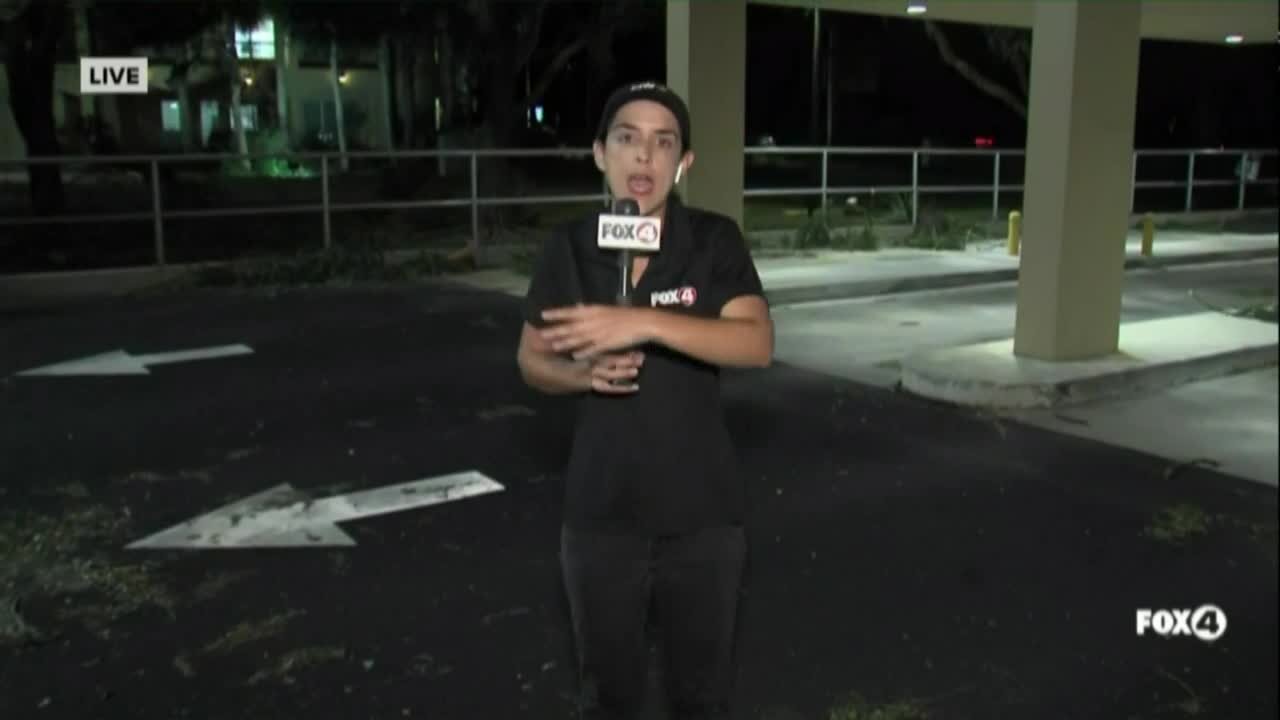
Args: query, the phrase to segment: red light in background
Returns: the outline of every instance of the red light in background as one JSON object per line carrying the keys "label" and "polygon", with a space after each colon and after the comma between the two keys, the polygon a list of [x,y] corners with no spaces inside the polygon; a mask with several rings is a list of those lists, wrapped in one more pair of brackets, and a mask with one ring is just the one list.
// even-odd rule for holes
{"label": "red light in background", "polygon": [[974,138],[974,143],[976,147],[994,147],[994,138],[986,136],[979,136]]}

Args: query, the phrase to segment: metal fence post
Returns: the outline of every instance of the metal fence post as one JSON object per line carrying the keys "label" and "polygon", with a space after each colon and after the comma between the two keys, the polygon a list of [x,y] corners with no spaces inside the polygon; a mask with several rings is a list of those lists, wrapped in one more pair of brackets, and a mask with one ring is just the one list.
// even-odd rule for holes
{"label": "metal fence post", "polygon": [[166,264],[166,255],[163,229],[162,206],[162,201],[158,160],[152,159],[150,164],[152,191],[152,205],[154,229],[154,246],[156,264],[162,266]]}
{"label": "metal fence post", "polygon": [[913,228],[918,223],[919,189],[918,175],[919,171],[919,150],[913,150],[912,155],[912,190],[911,219]]}
{"label": "metal fence post", "polygon": [[328,154],[321,156],[322,182],[322,205],[323,227],[323,246],[326,251],[332,248],[330,197]]}
{"label": "metal fence post", "polygon": [[478,263],[479,253],[479,228],[478,179],[478,155],[473,151],[469,154],[470,162],[470,173],[471,223],[471,236],[468,243],[473,262]]}
{"label": "metal fence post", "polygon": [[1187,176],[1187,182],[1184,211],[1189,212],[1192,208],[1193,202],[1192,193],[1193,195],[1195,164],[1196,151],[1192,150],[1188,155]]}
{"label": "metal fence post", "polygon": [[1246,152],[1242,152],[1240,157],[1239,168],[1239,176],[1237,206],[1237,210],[1243,210],[1245,204],[1246,182],[1247,173],[1249,169],[1249,154]]}
{"label": "metal fence post", "polygon": [[992,221],[998,220],[999,216],[1000,173],[1001,167],[1000,168],[1001,153],[997,150],[994,157],[994,177],[993,184]]}
{"label": "metal fence post", "polygon": [[1131,170],[1131,178],[1130,197],[1129,214],[1135,213],[1136,203],[1137,175],[1137,167],[1139,158],[1139,154],[1136,150],[1132,153]]}
{"label": "metal fence post", "polygon": [[821,171],[821,210],[825,221],[828,209],[828,196],[827,192],[828,186],[828,170],[829,152],[828,148],[824,147],[821,152],[821,160],[822,164]]}

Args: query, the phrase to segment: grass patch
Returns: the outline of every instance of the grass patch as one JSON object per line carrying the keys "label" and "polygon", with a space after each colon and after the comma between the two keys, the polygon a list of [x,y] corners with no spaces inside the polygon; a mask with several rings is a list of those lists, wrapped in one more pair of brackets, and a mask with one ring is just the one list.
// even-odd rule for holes
{"label": "grass patch", "polygon": [[817,249],[827,249],[869,251],[878,249],[882,243],[876,228],[875,221],[870,214],[864,214],[854,221],[857,225],[850,225],[848,220],[841,222],[834,219],[838,214],[834,211],[818,212],[804,219],[802,223],[782,238],[781,247],[770,247],[757,237],[752,237],[751,243],[755,257],[768,257],[768,252],[775,251],[782,256],[796,256]]}
{"label": "grass patch", "polygon": [[931,205],[921,209],[917,223],[905,240],[905,245],[916,249],[962,251],[972,242],[985,239],[984,222],[979,221],[971,214],[955,213],[941,210]]}
{"label": "grass patch", "polygon": [[791,234],[788,245],[789,249],[798,250],[804,250],[812,248],[828,248],[832,246],[831,214],[814,213],[806,222],[795,229]]}
{"label": "grass patch", "polygon": [[46,488],[36,488],[35,494],[58,496],[75,500],[83,499],[89,496],[88,488],[81,482],[78,481]]}
{"label": "grass patch", "polygon": [[381,253],[335,248],[329,250],[300,252],[292,255],[241,260],[226,265],[198,270],[191,279],[197,287],[256,287],[343,284],[393,279]]}
{"label": "grass patch", "polygon": [[475,266],[468,260],[444,252],[422,250],[405,260],[392,262],[385,251],[369,248],[339,246],[325,250],[299,252],[291,255],[256,257],[194,271],[175,285],[183,287],[222,287],[253,288],[343,286],[376,283],[405,282],[471,270]]}
{"label": "grass patch", "polygon": [[292,673],[325,663],[345,659],[347,655],[345,648],[333,646],[318,646],[291,650],[270,667],[260,670],[250,677],[248,684],[255,685],[272,680],[282,681],[289,685],[293,682]]}
{"label": "grass patch", "polygon": [[1271,523],[1253,522],[1251,523],[1241,523],[1244,530],[1251,539],[1261,544],[1265,547],[1274,552],[1277,548],[1277,540],[1280,539],[1280,526],[1273,522]]}
{"label": "grass patch", "polygon": [[1206,704],[1188,683],[1160,666],[1157,671],[1162,676],[1174,683],[1181,689],[1185,696],[1182,700],[1165,706],[1191,717],[1201,716],[1206,710]]}
{"label": "grass patch", "polygon": [[[1157,230],[1162,230],[1186,232],[1215,233],[1223,233],[1225,222],[1221,219],[1205,219],[1191,220],[1174,217],[1176,218],[1157,218],[1153,220],[1153,227]],[[1132,224],[1132,229],[1139,230],[1143,229],[1144,219],[1139,219]]]}
{"label": "grass patch", "polygon": [[202,652],[208,654],[216,653],[220,654],[229,652],[244,645],[266,638],[278,635],[292,619],[305,613],[299,610],[291,610],[254,622],[247,621],[237,624],[221,636],[204,647]]}
{"label": "grass patch", "polygon": [[769,247],[765,246],[758,250],[753,250],[752,255],[754,260],[769,259],[796,258],[809,258],[818,256],[816,252],[809,250],[794,250],[783,247]]}
{"label": "grass patch", "polygon": [[156,607],[162,609],[172,618],[177,604],[176,597],[168,588],[153,578],[154,565],[115,564],[91,560],[77,562],[76,571],[87,583],[88,587],[106,594],[105,602],[75,603],[59,611],[58,616],[61,620],[80,621],[92,631],[104,631],[119,618],[146,607]]}
{"label": "grass patch", "polygon": [[[1277,231],[1277,221],[1274,211],[1268,212],[1247,211],[1236,214],[1226,214],[1216,217],[1186,217],[1168,216],[1155,218],[1153,225],[1157,231],[1161,230],[1210,234],[1233,233],[1268,233]],[[1141,230],[1144,221],[1140,218],[1133,223],[1133,229]]]}
{"label": "grass patch", "polygon": [[60,621],[78,621],[90,630],[101,633],[120,617],[148,607],[160,608],[172,617],[176,604],[175,595],[153,576],[154,563],[121,563],[101,552],[99,548],[116,546],[129,527],[127,515],[104,507],[70,508],[57,516],[13,511],[0,512],[0,601],[5,603],[12,618],[5,624],[9,631],[0,633],[0,643],[21,642],[41,633],[20,616],[20,607],[28,600],[76,595],[76,600],[58,604],[41,602],[37,606],[58,608],[52,614]]}
{"label": "grass patch", "polygon": [[1258,320],[1275,324],[1280,324],[1278,317],[1277,301],[1273,298],[1272,300],[1248,305],[1237,309],[1232,313],[1234,316]]}
{"label": "grass patch", "polygon": [[1238,533],[1238,537],[1261,546],[1269,556],[1275,556],[1277,538],[1280,534],[1280,526],[1274,520],[1262,521],[1243,518],[1224,513],[1209,514],[1199,507],[1186,503],[1161,508],[1156,512],[1150,523],[1143,528],[1142,535],[1151,540],[1180,547],[1195,539],[1208,537],[1211,532]]}
{"label": "grass patch", "polygon": [[[404,238],[417,236],[417,231],[391,223],[385,227],[372,225],[361,229],[359,242],[338,244],[328,249],[308,249],[290,253],[257,255],[195,269],[172,281],[143,290],[139,294],[161,294],[199,288],[277,289],[291,287],[341,287],[405,282],[475,270],[477,265],[468,257],[456,251],[420,249],[405,260]],[[887,245],[878,227],[886,224],[905,225],[911,224],[910,195],[869,195],[851,204],[849,198],[831,197],[826,211],[813,204],[774,199],[750,200],[744,204],[743,227],[755,251],[778,251],[783,257],[822,248],[871,252]],[[925,222],[917,226],[907,246],[932,249],[963,249],[982,223],[990,221],[988,210],[960,207],[943,212],[943,224]],[[537,228],[552,227],[597,209],[595,204],[566,204],[533,207],[522,224]],[[538,244],[516,244],[503,265],[521,276],[531,277],[538,250]],[[765,230],[785,233],[780,242],[767,244],[755,234]],[[398,245],[397,259],[393,261],[388,253]]]}
{"label": "grass patch", "polygon": [[[749,198],[743,201],[743,226],[746,231],[794,231],[805,227],[817,216],[824,215],[829,228],[858,230],[868,217],[877,224],[907,225],[911,223],[911,197],[909,193],[868,193],[856,196],[828,195],[825,214],[818,196],[799,198]],[[962,212],[981,212],[975,209],[956,208]]]}
{"label": "grass patch", "polygon": [[825,720],[928,720],[928,715],[924,703],[916,700],[897,701],[881,705],[873,705],[855,693],[829,710]]}
{"label": "grass patch", "polygon": [[539,246],[532,244],[514,246],[511,250],[507,263],[508,268],[520,275],[527,277],[532,277],[539,251]]}
{"label": "grass patch", "polygon": [[1212,520],[1201,508],[1188,504],[1181,504],[1164,508],[1157,512],[1153,521],[1143,531],[1144,536],[1162,542],[1173,544],[1182,544],[1191,539],[1204,536],[1208,534]]}
{"label": "grass patch", "polygon": [[237,572],[224,572],[209,575],[194,588],[191,594],[193,600],[198,602],[210,600],[232,585],[256,573],[252,571],[239,571]]}
{"label": "grass patch", "polygon": [[835,241],[835,248],[854,251],[876,251],[882,244],[882,239],[876,229],[876,221],[871,213],[866,213],[863,217],[861,227],[855,228],[847,228],[837,234]]}
{"label": "grass patch", "polygon": [[1277,306],[1277,297],[1274,289],[1268,288],[1259,288],[1243,293],[1243,303],[1231,306],[1221,305],[1210,302],[1192,290],[1192,297],[1203,306],[1210,310],[1231,316],[1257,320],[1280,325],[1280,319]]}

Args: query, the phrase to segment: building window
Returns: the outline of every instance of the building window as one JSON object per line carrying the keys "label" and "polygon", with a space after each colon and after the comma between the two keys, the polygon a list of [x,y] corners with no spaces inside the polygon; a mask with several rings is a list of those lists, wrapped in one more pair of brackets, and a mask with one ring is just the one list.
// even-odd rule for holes
{"label": "building window", "polygon": [[182,120],[179,102],[172,100],[163,100],[161,103],[162,127],[164,131],[176,132],[181,130],[182,126]]}
{"label": "building window", "polygon": [[220,110],[218,102],[214,100],[203,100],[200,105],[201,127],[201,140],[202,144],[207,146],[215,127],[218,127],[220,116]]}
{"label": "building window", "polygon": [[243,127],[246,131],[258,131],[258,109],[256,105],[241,105],[240,109],[241,123]]}
{"label": "building window", "polygon": [[[335,146],[337,142],[337,127],[336,104],[331,100],[305,100],[302,104],[302,125],[304,136],[309,142],[317,143],[322,146]],[[368,116],[358,101],[343,100],[344,128],[348,138],[355,137],[363,126]]]}
{"label": "building window", "polygon": [[242,59],[271,60],[275,58],[275,37],[273,20],[267,19],[255,27],[247,31],[237,27],[235,33],[235,39],[237,56]]}
{"label": "building window", "polygon": [[[379,50],[376,44],[348,42],[340,45],[338,49],[338,66],[344,69],[376,69],[378,65],[378,56]],[[321,42],[305,42],[301,45],[298,62],[300,67],[330,67],[330,49],[328,40]]]}

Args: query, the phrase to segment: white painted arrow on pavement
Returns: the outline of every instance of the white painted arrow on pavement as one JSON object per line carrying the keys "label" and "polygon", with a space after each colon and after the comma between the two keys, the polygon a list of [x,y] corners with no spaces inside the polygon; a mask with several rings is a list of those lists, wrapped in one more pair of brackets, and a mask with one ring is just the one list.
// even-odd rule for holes
{"label": "white painted arrow on pavement", "polygon": [[171,352],[136,355],[120,350],[40,367],[20,372],[18,376],[73,376],[96,375],[142,375],[149,374],[148,366],[251,354],[253,349],[243,344],[228,345]]}
{"label": "white painted arrow on pavement", "polygon": [[197,549],[318,546],[349,546],[357,544],[337,523],[452,501],[504,490],[503,486],[476,470],[313,500],[287,484],[282,484],[127,545],[127,549]]}

